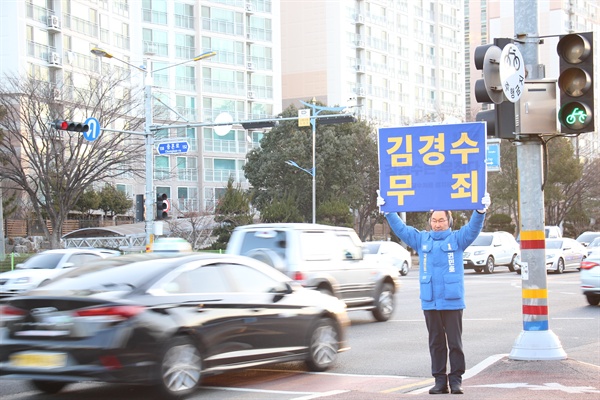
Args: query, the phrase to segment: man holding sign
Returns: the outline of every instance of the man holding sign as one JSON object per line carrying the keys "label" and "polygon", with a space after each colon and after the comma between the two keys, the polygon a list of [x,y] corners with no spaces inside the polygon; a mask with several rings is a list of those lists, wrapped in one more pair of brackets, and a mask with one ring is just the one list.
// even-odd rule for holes
{"label": "man holding sign", "polygon": [[[485,145],[485,125],[475,124],[443,125],[422,127],[388,128],[380,130],[380,186],[382,191],[378,193],[377,204],[385,215],[391,228],[398,237],[419,253],[420,278],[420,297],[429,336],[429,348],[435,385],[429,390],[429,394],[462,394],[462,377],[466,368],[462,342],[462,316],[465,306],[463,252],[475,239],[482,230],[486,210],[490,203],[489,195],[480,196],[481,192],[485,193],[486,178]],[[432,210],[429,215],[429,230],[421,231],[406,225],[398,216],[397,211],[423,211]],[[453,232],[452,210],[475,209],[468,224]],[[449,358],[450,372],[446,372]]]}

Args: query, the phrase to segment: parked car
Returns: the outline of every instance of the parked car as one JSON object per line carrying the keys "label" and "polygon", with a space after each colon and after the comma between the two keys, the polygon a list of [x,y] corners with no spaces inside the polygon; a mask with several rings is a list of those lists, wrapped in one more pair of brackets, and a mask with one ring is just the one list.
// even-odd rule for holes
{"label": "parked car", "polygon": [[117,251],[102,249],[70,248],[68,249],[61,249],[47,250],[36,254],[27,259],[24,263],[16,265],[16,269],[11,271],[5,272],[0,274],[0,297],[4,297],[11,296],[22,293],[47,283],[52,279],[68,271],[68,269],[81,266],[93,261],[121,254]]}
{"label": "parked car", "polygon": [[[562,229],[558,226],[553,225],[555,226],[545,226],[544,228],[544,232],[545,238],[559,238],[563,236],[562,233]],[[520,242],[520,232],[517,236],[516,240],[519,244]]]}
{"label": "parked car", "polygon": [[545,238],[559,238],[563,236],[562,233],[562,229],[558,226],[545,226],[544,228],[545,234]]}
{"label": "parked car", "polygon": [[600,256],[600,237],[596,237],[592,242],[587,245],[587,257],[591,257],[592,255],[596,256]]}
{"label": "parked car", "polygon": [[494,272],[496,266],[507,266],[511,272],[514,272],[520,257],[520,246],[512,235],[507,232],[500,231],[496,232],[481,232],[470,246],[465,249],[463,256],[463,264],[465,269],[474,269],[476,273],[484,272],[489,275]]}
{"label": "parked car", "polygon": [[600,254],[597,253],[583,260],[580,265],[581,288],[589,304],[597,306],[600,302]]}
{"label": "parked car", "polygon": [[250,224],[235,228],[227,246],[226,253],[253,257],[265,262],[305,286],[334,296],[344,301],[349,310],[370,310],[377,321],[388,321],[394,310],[394,294],[399,286],[399,276],[397,270],[390,265],[367,260],[363,256],[364,245],[354,230],[350,228],[313,224],[293,223]]}
{"label": "parked car", "polygon": [[552,271],[559,274],[564,272],[567,269],[579,269],[581,261],[587,257],[587,252],[586,248],[574,239],[562,237],[564,238],[552,239],[546,239],[545,243],[546,265],[546,271]]}
{"label": "parked car", "polygon": [[380,263],[387,263],[392,265],[402,276],[406,276],[411,269],[412,261],[410,252],[396,242],[388,241],[370,241],[365,243],[365,250],[364,257],[366,261],[374,261]]}
{"label": "parked car", "polygon": [[18,296],[0,301],[0,375],[10,379],[28,379],[42,392],[55,393],[71,382],[88,381],[156,385],[161,398],[178,398],[193,392],[204,376],[234,369],[280,362],[304,361],[311,371],[325,371],[336,361],[338,352],[346,350],[345,331],[349,323],[344,303],[336,298],[303,288],[275,269],[251,258],[220,254],[148,253],[116,257],[70,271],[47,285],[30,292],[30,296]]}
{"label": "parked car", "polygon": [[585,246],[587,246],[596,238],[600,237],[600,232],[587,231],[579,235],[576,240],[580,243]]}

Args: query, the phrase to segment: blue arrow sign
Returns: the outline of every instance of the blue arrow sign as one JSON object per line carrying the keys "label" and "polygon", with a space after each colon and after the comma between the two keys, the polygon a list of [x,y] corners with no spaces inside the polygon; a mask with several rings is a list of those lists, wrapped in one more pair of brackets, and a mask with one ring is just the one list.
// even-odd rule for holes
{"label": "blue arrow sign", "polygon": [[488,172],[493,171],[501,171],[500,164],[500,143],[494,142],[488,142],[487,146],[486,159],[486,163]]}
{"label": "blue arrow sign", "polygon": [[100,135],[101,129],[99,121],[95,118],[91,117],[87,119],[86,119],[84,123],[89,126],[89,130],[87,132],[83,132],[84,138],[89,141],[91,142],[97,139]]}
{"label": "blue arrow sign", "polygon": [[171,154],[188,153],[189,145],[187,141],[182,142],[170,142],[160,143],[158,146],[158,153],[162,155]]}

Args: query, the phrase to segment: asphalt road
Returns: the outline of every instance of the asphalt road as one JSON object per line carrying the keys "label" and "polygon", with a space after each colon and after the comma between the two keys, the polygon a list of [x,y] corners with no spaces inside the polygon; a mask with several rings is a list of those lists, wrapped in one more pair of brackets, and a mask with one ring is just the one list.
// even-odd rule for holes
{"label": "asphalt road", "polygon": [[[348,331],[350,350],[341,354],[337,363],[330,371],[320,374],[308,373],[302,363],[290,363],[234,372],[206,379],[203,388],[189,398],[209,400],[234,399],[286,399],[341,398],[335,394],[366,391],[376,400],[384,393],[406,393],[410,397],[430,386],[431,382],[426,330],[418,296],[418,272],[414,270],[401,279],[402,286],[396,296],[397,308],[391,320],[383,323],[376,323],[368,311],[351,312],[352,325]],[[473,371],[490,360],[501,360],[503,355],[510,353],[515,340],[522,331],[521,294],[521,277],[503,268],[498,268],[494,274],[488,275],[467,271],[466,276],[467,308],[464,313],[464,331],[463,338],[467,360],[467,368]],[[549,274],[547,278],[548,295],[550,304],[549,319],[550,329],[558,338],[569,359],[600,366],[600,307],[589,306],[579,289],[579,272],[569,272],[560,275]],[[99,383],[82,383],[69,386],[64,394],[54,395],[51,399],[149,399],[155,396],[151,388]],[[4,380],[0,386],[0,397],[4,400],[38,399],[49,398],[32,390],[25,382]]]}

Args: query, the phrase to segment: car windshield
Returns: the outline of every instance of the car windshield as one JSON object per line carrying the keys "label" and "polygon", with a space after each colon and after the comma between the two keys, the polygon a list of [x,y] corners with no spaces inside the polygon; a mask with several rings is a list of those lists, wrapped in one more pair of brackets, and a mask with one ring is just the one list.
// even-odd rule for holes
{"label": "car windshield", "polygon": [[371,243],[367,242],[366,244],[365,242],[366,249],[368,254],[377,254],[379,249],[380,245],[379,243]]}
{"label": "car windshield", "polygon": [[594,238],[599,237],[600,237],[600,234],[596,232],[587,232],[589,233],[584,233],[580,235],[577,239],[580,242],[591,242]]}
{"label": "car windshield", "polygon": [[35,255],[34,255],[28,259],[22,264],[18,267],[21,269],[55,269],[65,254],[59,253],[40,253]]}
{"label": "car windshield", "polygon": [[562,245],[562,241],[560,240],[546,240],[546,249],[561,249]]}
{"label": "car windshield", "polygon": [[600,237],[598,237],[592,241],[588,246],[589,247],[600,247]]}
{"label": "car windshield", "polygon": [[490,246],[492,243],[493,237],[490,235],[479,235],[474,241],[471,245],[472,246]]}

